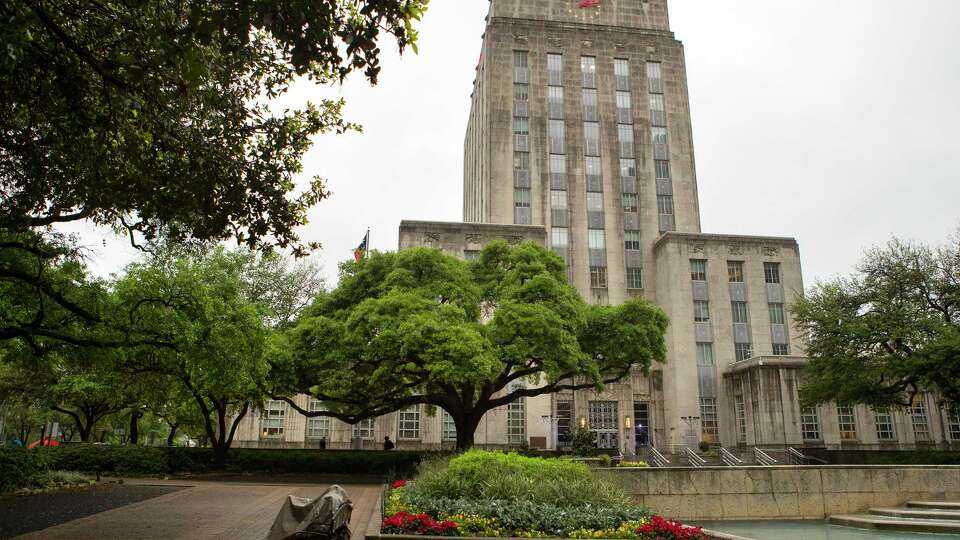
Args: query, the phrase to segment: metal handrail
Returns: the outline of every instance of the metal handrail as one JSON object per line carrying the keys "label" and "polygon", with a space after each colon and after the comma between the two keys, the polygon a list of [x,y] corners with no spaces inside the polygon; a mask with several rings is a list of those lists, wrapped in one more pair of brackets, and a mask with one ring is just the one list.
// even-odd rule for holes
{"label": "metal handrail", "polygon": [[649,446],[648,448],[650,455],[650,462],[656,467],[665,467],[669,465],[670,461],[660,452],[653,446]]}
{"label": "metal handrail", "polygon": [[724,464],[728,466],[739,466],[743,465],[743,461],[738,457],[729,451],[722,447],[719,447],[719,453],[720,457]]}
{"label": "metal handrail", "polygon": [[788,447],[788,456],[791,464],[798,465],[803,465],[808,463],[807,457],[803,453],[792,447]]}
{"label": "metal handrail", "polygon": [[686,457],[690,465],[694,467],[701,467],[706,464],[706,460],[697,454],[692,450],[688,447],[683,447],[682,452]]}
{"label": "metal handrail", "polygon": [[755,447],[753,449],[754,457],[757,463],[764,466],[770,466],[777,465],[778,461],[774,458],[759,448]]}

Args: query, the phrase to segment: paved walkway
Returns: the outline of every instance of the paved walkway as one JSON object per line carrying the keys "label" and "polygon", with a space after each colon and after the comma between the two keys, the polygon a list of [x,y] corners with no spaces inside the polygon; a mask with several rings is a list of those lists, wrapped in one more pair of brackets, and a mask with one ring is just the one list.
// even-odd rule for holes
{"label": "paved walkway", "polygon": [[[184,539],[264,540],[287,495],[292,494],[305,497],[316,497],[329,486],[324,484],[277,484],[195,481],[129,480],[128,483],[191,486],[185,489],[76,520],[18,537],[26,539]],[[350,526],[353,540],[362,539],[373,509],[379,505],[379,485],[342,485],[353,502],[354,507]]]}

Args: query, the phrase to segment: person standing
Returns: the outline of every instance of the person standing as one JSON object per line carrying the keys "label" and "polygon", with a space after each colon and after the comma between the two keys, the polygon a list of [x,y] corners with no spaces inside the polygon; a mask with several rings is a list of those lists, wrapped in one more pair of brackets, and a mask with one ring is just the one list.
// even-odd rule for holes
{"label": "person standing", "polygon": [[388,435],[384,437],[384,440],[383,447],[386,452],[395,448],[395,444],[391,441],[389,436]]}

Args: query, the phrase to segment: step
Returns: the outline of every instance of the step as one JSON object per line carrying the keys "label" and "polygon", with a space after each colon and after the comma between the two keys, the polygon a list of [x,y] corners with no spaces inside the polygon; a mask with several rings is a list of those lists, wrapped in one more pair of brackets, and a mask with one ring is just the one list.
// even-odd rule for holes
{"label": "step", "polygon": [[943,533],[960,534],[960,523],[952,520],[942,520],[899,518],[888,517],[865,514],[854,514],[852,515],[840,515],[828,517],[828,522],[832,524],[858,528],[910,532]]}
{"label": "step", "polygon": [[960,510],[925,509],[921,508],[908,508],[899,507],[895,508],[870,508],[869,513],[873,515],[892,517],[920,519],[951,520],[960,520]]}
{"label": "step", "polygon": [[913,501],[908,501],[905,506],[917,508],[936,509],[956,510],[960,510],[960,502],[956,501],[922,501],[917,500]]}

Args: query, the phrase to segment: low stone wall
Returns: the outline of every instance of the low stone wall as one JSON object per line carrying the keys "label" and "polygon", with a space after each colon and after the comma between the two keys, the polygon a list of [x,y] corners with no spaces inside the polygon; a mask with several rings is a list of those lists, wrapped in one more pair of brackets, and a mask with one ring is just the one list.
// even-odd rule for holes
{"label": "low stone wall", "polygon": [[960,499],[960,466],[909,466],[829,465],[825,466],[734,467],[621,469],[604,469],[597,471],[627,490],[637,502],[666,517],[679,520],[760,519],[821,519],[831,515],[859,512],[875,506],[896,506],[913,499]]}

